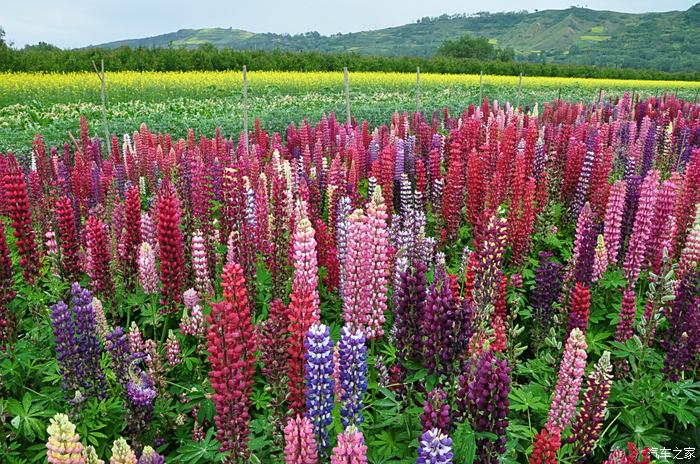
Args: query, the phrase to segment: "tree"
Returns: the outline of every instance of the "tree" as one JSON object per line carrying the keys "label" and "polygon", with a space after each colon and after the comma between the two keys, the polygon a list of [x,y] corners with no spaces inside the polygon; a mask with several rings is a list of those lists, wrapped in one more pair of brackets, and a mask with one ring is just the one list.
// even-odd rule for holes
{"label": "tree", "polygon": [[496,49],[493,44],[489,43],[489,39],[482,37],[473,38],[468,35],[464,35],[456,40],[445,40],[438,49],[436,53],[438,55],[454,58],[467,59],[492,60],[496,58]]}
{"label": "tree", "polygon": [[1,25],[0,28],[0,49],[8,48],[7,47],[7,45],[5,41],[5,31],[3,27]]}

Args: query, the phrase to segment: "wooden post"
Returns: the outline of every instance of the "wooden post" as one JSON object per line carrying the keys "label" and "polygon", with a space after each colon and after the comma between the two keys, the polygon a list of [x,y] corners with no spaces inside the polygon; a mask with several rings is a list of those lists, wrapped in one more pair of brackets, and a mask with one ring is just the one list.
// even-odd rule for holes
{"label": "wooden post", "polygon": [[416,113],[420,112],[420,68],[418,65],[417,70],[417,78],[416,97]]}
{"label": "wooden post", "polygon": [[245,64],[243,67],[243,112],[244,120],[243,122],[244,138],[246,154],[248,154],[249,147],[248,132],[248,108],[247,85],[247,67]]}
{"label": "wooden post", "polygon": [[558,100],[561,100],[561,88],[559,88],[558,91]]}
{"label": "wooden post", "polygon": [[105,82],[105,78],[104,59],[101,59],[101,71],[98,71],[95,61],[93,59],[92,62],[93,68],[101,82],[101,93],[102,113],[103,125],[105,133],[105,142],[106,150],[108,153],[111,141],[110,133],[108,128],[106,106]]}
{"label": "wooden post", "polygon": [[349,81],[348,68],[344,66],[344,74],[345,92],[346,114],[346,124],[348,124],[348,128],[351,124],[350,102],[349,85]]}
{"label": "wooden post", "polygon": [[698,100],[698,96],[700,92],[700,88],[699,87],[696,91],[695,98],[694,97],[694,102],[697,102]]}
{"label": "wooden post", "polygon": [[602,104],[603,92],[602,86],[599,90],[598,103],[598,104]]}
{"label": "wooden post", "polygon": [[522,86],[522,73],[520,73],[519,77],[519,81],[517,98],[517,102],[516,107],[520,107],[521,92]]}
{"label": "wooden post", "polygon": [[479,105],[482,105],[483,103],[483,71],[480,71],[480,81],[479,86],[480,90],[479,99]]}

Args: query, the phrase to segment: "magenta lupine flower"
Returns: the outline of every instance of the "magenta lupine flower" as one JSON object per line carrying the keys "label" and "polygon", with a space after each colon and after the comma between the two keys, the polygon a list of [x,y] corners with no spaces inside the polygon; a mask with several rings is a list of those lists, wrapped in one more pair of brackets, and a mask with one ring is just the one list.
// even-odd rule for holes
{"label": "magenta lupine flower", "polygon": [[339,434],[337,444],[334,448],[331,458],[331,464],[367,464],[367,447],[362,433],[355,426],[350,425],[343,433]]}
{"label": "magenta lupine flower", "polygon": [[605,215],[604,232],[604,240],[606,245],[608,256],[608,261],[612,263],[617,261],[620,245],[621,230],[626,192],[626,184],[624,180],[619,180],[611,187],[610,191]]}
{"label": "magenta lupine flower", "polygon": [[594,259],[592,281],[597,282],[602,276],[606,272],[608,265],[608,256],[603,235],[599,234],[597,239],[597,243],[594,254]]}
{"label": "magenta lupine flower", "polygon": [[159,280],[156,265],[155,251],[148,242],[143,242],[139,250],[138,261],[138,275],[140,284],[144,293],[147,294],[153,294],[158,292],[158,288]]}
{"label": "magenta lupine flower", "polygon": [[587,346],[583,332],[578,328],[574,328],[570,333],[566,344],[563,358],[560,365],[557,384],[553,396],[546,426],[548,430],[565,430],[571,422],[575,413],[587,358],[586,350]]}
{"label": "magenta lupine flower", "polygon": [[423,432],[427,432],[432,429],[437,430],[442,433],[448,433],[452,423],[450,411],[450,404],[447,400],[447,395],[442,389],[437,388],[430,392],[424,402],[423,408],[423,412],[420,417],[421,423],[423,427]]}
{"label": "magenta lupine flower", "polygon": [[451,464],[453,456],[452,449],[452,441],[447,434],[437,428],[433,428],[423,433],[419,441],[418,457],[415,464]]}
{"label": "magenta lupine flower", "polygon": [[344,280],[343,293],[344,297],[343,304],[344,321],[354,330],[364,330],[363,318],[364,308],[369,298],[368,289],[370,288],[369,275],[367,271],[368,263],[367,246],[364,242],[367,218],[361,209],[356,209],[348,218],[346,254],[343,276]]}
{"label": "magenta lupine flower", "polygon": [[165,347],[167,363],[170,367],[174,367],[181,363],[182,361],[179,342],[173,331],[169,330],[168,336]]}
{"label": "magenta lupine flower", "polygon": [[615,340],[622,343],[631,338],[634,332],[633,325],[636,311],[634,286],[631,287],[624,290],[622,302],[619,314],[618,323],[616,331]]}
{"label": "magenta lupine flower", "polygon": [[205,297],[212,294],[213,292],[209,276],[209,269],[207,261],[207,253],[205,240],[201,231],[197,230],[193,232],[191,246],[192,244],[192,266],[195,276],[195,286],[199,295]]}
{"label": "magenta lupine flower", "polygon": [[285,446],[284,450],[285,460],[285,464],[316,464],[318,461],[317,450],[317,446],[314,439],[314,435],[312,425],[310,421],[307,417],[297,415],[296,418],[290,418],[287,423],[284,430]]}
{"label": "magenta lupine flower", "polygon": [[569,443],[575,443],[574,448],[577,453],[584,456],[591,453],[596,442],[600,436],[605,414],[612,381],[610,357],[610,353],[605,351],[600,358],[587,378],[586,389],[579,412],[572,426],[571,435],[568,440]]}
{"label": "magenta lupine flower", "polygon": [[570,262],[572,266],[570,270],[575,281],[584,284],[589,284],[592,280],[595,250],[597,233],[592,210],[588,201],[581,211],[578,217],[573,253]]}
{"label": "magenta lupine flower", "polygon": [[387,285],[389,274],[389,250],[387,226],[386,222],[388,217],[380,185],[375,190],[367,207],[367,216],[365,244],[367,248],[368,268],[363,270],[370,275],[371,282],[370,299],[364,304],[365,310],[364,322],[368,339],[380,339],[383,334],[384,313],[387,309]]}
{"label": "magenta lupine flower", "polygon": [[623,268],[625,276],[630,284],[634,284],[639,275],[644,260],[646,255],[646,246],[651,228],[656,202],[659,179],[659,172],[655,170],[649,172],[641,185],[640,196],[632,233],[627,251]]}

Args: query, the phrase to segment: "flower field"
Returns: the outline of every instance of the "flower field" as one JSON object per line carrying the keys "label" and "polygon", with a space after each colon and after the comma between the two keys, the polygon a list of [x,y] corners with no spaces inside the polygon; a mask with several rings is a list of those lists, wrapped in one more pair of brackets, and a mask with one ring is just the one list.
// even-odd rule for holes
{"label": "flower field", "polygon": [[[242,72],[115,72],[106,74],[107,109],[111,132],[128,133],[143,122],[161,131],[181,134],[192,128],[199,132],[212,133],[217,126],[226,134],[240,132],[242,128]],[[101,131],[100,82],[95,73],[59,74],[21,73],[0,73],[0,150],[27,153],[31,150],[30,140],[40,132],[49,144],[62,143],[81,115],[85,115],[91,127]],[[267,128],[279,130],[301,115],[318,121],[324,113],[345,114],[343,72],[251,72],[247,73],[250,118],[258,117]],[[694,102],[699,98],[700,82],[534,77],[524,76],[520,101],[529,107],[559,98],[575,102],[597,100],[601,89],[607,94],[618,95],[625,91],[657,96],[669,92]],[[385,123],[396,112],[416,108],[416,75],[404,73],[350,72],[351,112],[359,120],[366,120],[374,127]],[[479,75],[443,75],[422,73],[420,88],[421,110],[431,112],[447,107],[454,113],[479,100]],[[491,100],[516,102],[518,90],[518,76],[483,76],[483,91]]]}
{"label": "flower field", "polygon": [[[402,75],[390,76],[387,83],[367,74],[352,77],[353,86],[387,92],[387,100],[376,100],[376,124],[355,113],[354,122],[341,122],[334,112],[335,78],[321,73],[283,85],[281,73],[253,75],[265,92],[250,106],[253,113],[285,103],[287,88],[328,88],[302,104],[315,119],[289,113],[283,127],[255,120],[248,135],[235,131],[240,106],[217,106],[199,120],[198,111],[213,104],[207,88],[240,90],[238,74],[186,74],[172,87],[172,76],[126,73],[115,76],[108,119],[119,135],[102,144],[99,107],[67,101],[91,98],[93,76],[10,75],[3,93],[2,134],[49,128],[48,135],[35,135],[0,154],[0,456],[9,463],[131,464],[237,462],[301,464],[424,463],[604,463],[697,462],[700,442],[700,204],[700,104],[672,95],[642,97],[626,92],[598,97],[602,83],[572,82],[567,99],[556,99],[558,88],[543,80],[523,94],[532,112],[494,101],[427,112],[394,112],[392,106],[409,107],[416,99],[403,90],[414,84]],[[422,89],[462,93],[454,102],[478,95],[478,77],[427,76]],[[179,100],[191,113],[156,119]],[[37,122],[22,120],[32,106],[50,108],[52,116],[37,112]]]}

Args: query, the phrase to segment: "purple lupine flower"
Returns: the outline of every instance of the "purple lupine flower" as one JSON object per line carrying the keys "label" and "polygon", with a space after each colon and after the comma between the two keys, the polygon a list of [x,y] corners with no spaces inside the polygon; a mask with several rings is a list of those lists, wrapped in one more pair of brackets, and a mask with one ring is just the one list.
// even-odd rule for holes
{"label": "purple lupine flower", "polygon": [[582,167],[579,176],[578,182],[569,215],[571,221],[577,221],[580,212],[589,195],[590,186],[590,182],[592,167],[595,155],[593,150],[588,150],[584,158]]}
{"label": "purple lupine flower", "polygon": [[473,298],[476,308],[479,312],[483,312],[484,308],[495,301],[496,290],[500,284],[502,275],[502,267],[504,261],[508,227],[505,219],[494,215],[489,220],[482,242],[477,252],[479,257],[479,264],[474,285],[473,294]]}
{"label": "purple lupine flower", "polygon": [[505,453],[506,432],[509,422],[507,418],[509,413],[510,370],[506,359],[498,359],[490,349],[481,353],[474,363],[474,368],[470,378],[464,377],[467,382],[465,404],[470,413],[471,424],[474,431],[492,433],[498,437],[494,440],[483,438],[477,440],[477,459],[473,462],[484,464],[498,461],[498,456]]}
{"label": "purple lupine flower", "polygon": [[334,386],[333,371],[334,367],[333,356],[333,343],[330,337],[330,330],[328,326],[316,323],[310,327],[304,342],[306,363],[306,396],[307,416],[312,423],[314,432],[319,450],[324,456],[327,452],[329,447],[328,434],[328,428],[332,421],[332,412],[334,405]]}
{"label": "purple lupine flower", "polygon": [[698,292],[698,272],[695,268],[685,274],[679,284],[671,311],[665,311],[668,322],[668,330],[661,346],[667,353],[663,370],[669,377],[671,381],[677,381],[682,373],[691,370],[700,348],[700,299],[696,296]]}
{"label": "purple lupine flower", "polygon": [[453,456],[452,449],[452,440],[443,432],[439,429],[433,428],[423,433],[419,441],[418,457],[415,464],[451,464]]}
{"label": "purple lupine flower", "polygon": [[571,259],[574,282],[590,285],[593,277],[593,268],[595,256],[595,250],[598,233],[593,214],[589,203],[586,203],[578,217],[573,254]]}
{"label": "purple lupine flower", "polygon": [[637,175],[632,175],[627,181],[625,199],[621,225],[620,248],[618,256],[618,262],[623,264],[626,251],[625,244],[632,231],[639,201],[642,178]]}
{"label": "purple lupine flower", "polygon": [[109,332],[105,338],[105,343],[106,349],[111,358],[111,365],[117,379],[120,383],[125,384],[125,379],[127,378],[131,353],[128,340],[123,328],[119,326]]}
{"label": "purple lupine flower", "polygon": [[72,321],[72,314],[68,306],[62,301],[60,301],[51,307],[51,318],[54,331],[54,336],[59,372],[62,377],[62,386],[64,391],[76,389],[79,385],[79,381],[76,363],[77,363],[77,349],[75,333],[75,328]]}
{"label": "purple lupine flower", "polygon": [[605,414],[612,381],[610,357],[610,353],[605,351],[597,363],[587,379],[586,389],[579,412],[571,428],[571,436],[566,440],[570,443],[575,443],[574,448],[577,453],[584,456],[591,454],[594,446],[600,436]]}
{"label": "purple lupine flower", "polygon": [[631,338],[634,332],[633,327],[636,309],[635,300],[635,294],[634,287],[624,289],[622,302],[619,314],[618,325],[616,330],[615,341],[623,343]]}
{"label": "purple lupine flower", "polygon": [[423,411],[420,418],[424,433],[432,429],[436,429],[443,433],[448,433],[452,423],[451,416],[450,404],[447,400],[447,395],[442,389],[436,388],[430,392],[424,402]]}
{"label": "purple lupine flower", "polygon": [[394,294],[397,303],[394,308],[394,324],[392,329],[399,358],[404,362],[410,359],[415,359],[419,356],[422,343],[422,331],[421,326],[426,304],[427,296],[426,267],[423,262],[419,261],[411,267],[406,268],[401,274],[400,285],[395,287]]}
{"label": "purple lupine flower", "polygon": [[352,332],[346,324],[341,331],[341,337],[339,341],[339,356],[341,399],[342,403],[341,414],[341,422],[345,427],[361,424],[364,420],[362,412],[364,395],[367,389],[367,358],[365,342],[365,335],[359,331]]}
{"label": "purple lupine flower", "polygon": [[552,261],[551,259],[553,255],[551,252],[542,252],[538,255],[540,260],[538,267],[535,272],[535,286],[532,292],[530,300],[533,310],[533,314],[534,326],[540,335],[547,332],[549,328],[553,314],[553,305],[559,298],[561,291],[563,275],[563,266],[559,263]]}
{"label": "purple lupine flower", "polygon": [[141,457],[139,459],[138,464],[165,464],[165,457],[156,452],[151,446],[146,446],[143,450]]}

